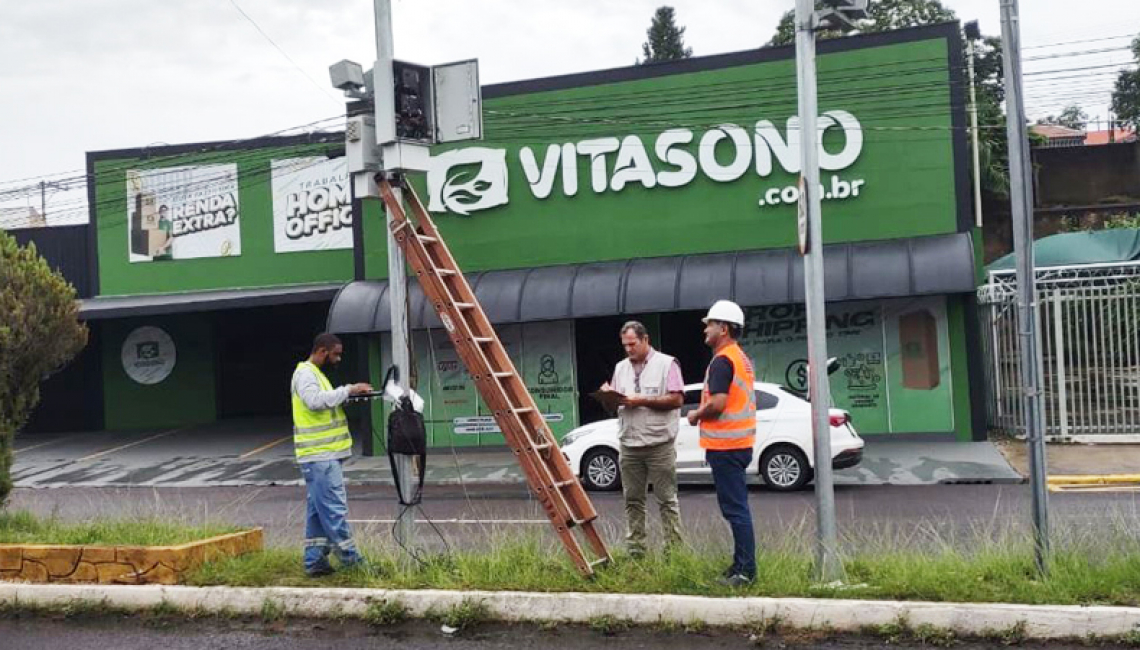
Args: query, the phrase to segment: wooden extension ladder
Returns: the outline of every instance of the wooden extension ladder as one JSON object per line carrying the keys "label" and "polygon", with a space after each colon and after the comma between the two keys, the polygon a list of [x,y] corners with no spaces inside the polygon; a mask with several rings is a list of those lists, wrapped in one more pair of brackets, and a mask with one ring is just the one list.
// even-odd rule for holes
{"label": "wooden extension ladder", "polygon": [[[485,404],[492,410],[497,423],[526,476],[529,486],[541,504],[575,564],[585,577],[593,576],[595,566],[611,561],[610,556],[594,525],[597,514],[589,498],[562,454],[552,433],[466,280],[413,188],[400,177],[396,180],[406,192],[406,200],[415,218],[414,225],[409,219],[388,180],[379,180],[381,196],[391,216],[391,230],[436,311]],[[586,557],[574,529],[581,532],[592,552],[594,560]]]}

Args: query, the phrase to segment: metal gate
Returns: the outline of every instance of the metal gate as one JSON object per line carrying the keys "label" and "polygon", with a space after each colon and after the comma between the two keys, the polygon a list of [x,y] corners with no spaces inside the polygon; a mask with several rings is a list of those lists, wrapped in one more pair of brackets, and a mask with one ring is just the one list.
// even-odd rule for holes
{"label": "metal gate", "polygon": [[[1040,342],[1037,361],[1041,375],[1044,432],[1048,440],[1082,442],[1140,442],[1140,263],[1125,263],[1037,269],[1037,299],[1034,311]],[[987,415],[990,428],[1017,435],[1024,435],[1020,365],[1020,341],[1017,328],[1016,281],[1014,271],[992,271],[978,293],[987,386]]]}

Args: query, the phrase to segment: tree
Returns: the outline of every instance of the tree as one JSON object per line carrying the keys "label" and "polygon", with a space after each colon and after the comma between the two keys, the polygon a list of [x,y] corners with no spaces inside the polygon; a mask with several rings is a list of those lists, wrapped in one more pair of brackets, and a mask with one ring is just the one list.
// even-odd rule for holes
{"label": "tree", "polygon": [[1080,106],[1074,103],[1065,107],[1060,114],[1056,116],[1050,115],[1044,118],[1038,120],[1038,124],[1043,124],[1056,125],[1080,131],[1084,131],[1089,121],[1089,117]]}
{"label": "tree", "polygon": [[[972,41],[975,54],[979,132],[979,154],[982,184],[985,189],[1000,196],[1007,196],[1009,187],[1008,166],[1008,146],[1005,129],[1004,98],[1004,67],[1002,57],[1002,43],[1000,37],[983,37]],[[869,17],[857,24],[859,34],[887,31],[952,21],[957,19],[955,12],[945,7],[940,0],[876,0],[868,6]],[[769,45],[774,46],[795,43],[794,10],[783,14]],[[845,37],[844,31],[822,30],[816,34],[821,39]],[[823,8],[823,3],[817,0],[817,9]]]}
{"label": "tree", "polygon": [[87,343],[87,328],[77,320],[76,290],[38,254],[33,244],[21,248],[12,237],[0,229],[0,320],[0,505],[5,504],[12,487],[10,473],[15,433],[22,428],[39,400],[39,382],[66,365]]}
{"label": "tree", "polygon": [[[858,23],[859,31],[865,33],[887,31],[956,20],[957,16],[953,11],[943,6],[940,0],[876,0],[868,6],[869,18]],[[785,13],[778,24],[776,33],[768,45],[782,45],[794,43],[795,37],[795,12],[792,10]],[[823,39],[843,36],[843,32],[831,30],[823,30],[817,33],[817,38]],[[817,0],[816,5],[817,9],[824,8],[823,2]]]}
{"label": "tree", "polygon": [[[1140,69],[1134,70],[1123,70],[1119,73],[1115,86],[1112,101],[1112,109],[1121,125],[1130,128],[1134,131],[1140,131]],[[1140,63],[1140,37],[1136,37],[1131,44],[1131,48],[1137,63]]]}
{"label": "tree", "polygon": [[1008,143],[1005,126],[1006,120],[1003,106],[1005,98],[1004,87],[1004,62],[1002,56],[1002,42],[1000,37],[985,37],[971,40],[974,53],[979,132],[979,161],[981,184],[987,191],[1002,197],[1008,196],[1009,188],[1008,157]]}
{"label": "tree", "polygon": [[688,58],[692,56],[692,49],[684,46],[683,39],[685,28],[676,26],[674,8],[670,6],[662,6],[657,9],[652,19],[650,28],[646,32],[647,40],[643,45],[643,59],[636,62],[640,65],[650,63]]}

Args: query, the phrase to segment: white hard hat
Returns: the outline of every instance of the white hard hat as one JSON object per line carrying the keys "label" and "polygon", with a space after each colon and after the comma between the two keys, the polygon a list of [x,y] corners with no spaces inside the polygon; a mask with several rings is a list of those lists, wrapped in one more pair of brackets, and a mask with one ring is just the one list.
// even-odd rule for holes
{"label": "white hard hat", "polygon": [[702,321],[706,323],[711,320],[734,324],[743,327],[744,325],[744,313],[741,307],[734,302],[727,300],[717,300],[710,308],[706,316]]}

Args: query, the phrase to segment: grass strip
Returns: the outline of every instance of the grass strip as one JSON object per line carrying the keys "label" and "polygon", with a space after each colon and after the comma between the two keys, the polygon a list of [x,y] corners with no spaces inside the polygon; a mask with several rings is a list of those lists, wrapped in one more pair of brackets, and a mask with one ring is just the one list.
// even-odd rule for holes
{"label": "grass strip", "polygon": [[760,549],[756,583],[736,590],[716,584],[725,560],[722,554],[691,550],[637,560],[619,554],[612,565],[601,569],[593,580],[584,580],[549,540],[516,538],[490,548],[434,557],[422,565],[410,562],[395,549],[366,550],[375,570],[344,569],[324,578],[311,579],[302,572],[300,551],[279,548],[205,564],[189,576],[189,585],[361,587],[395,589],[511,590],[545,592],[574,592],[877,599],[956,602],[1001,602],[1031,604],[1091,604],[1140,606],[1140,553],[1093,552],[1087,548],[1065,548],[1054,551],[1051,575],[1041,580],[1035,573],[1032,549],[1027,545],[987,545],[961,552],[948,547],[857,553],[844,558],[845,584],[825,587],[813,582],[811,552],[793,549]]}
{"label": "grass strip", "polygon": [[103,520],[70,524],[54,517],[39,517],[24,511],[10,512],[0,512],[0,544],[13,544],[93,545],[98,546],[123,545],[140,546],[162,546],[183,544],[219,535],[238,532],[242,527],[224,524],[189,525],[168,519],[149,518],[142,519]]}

